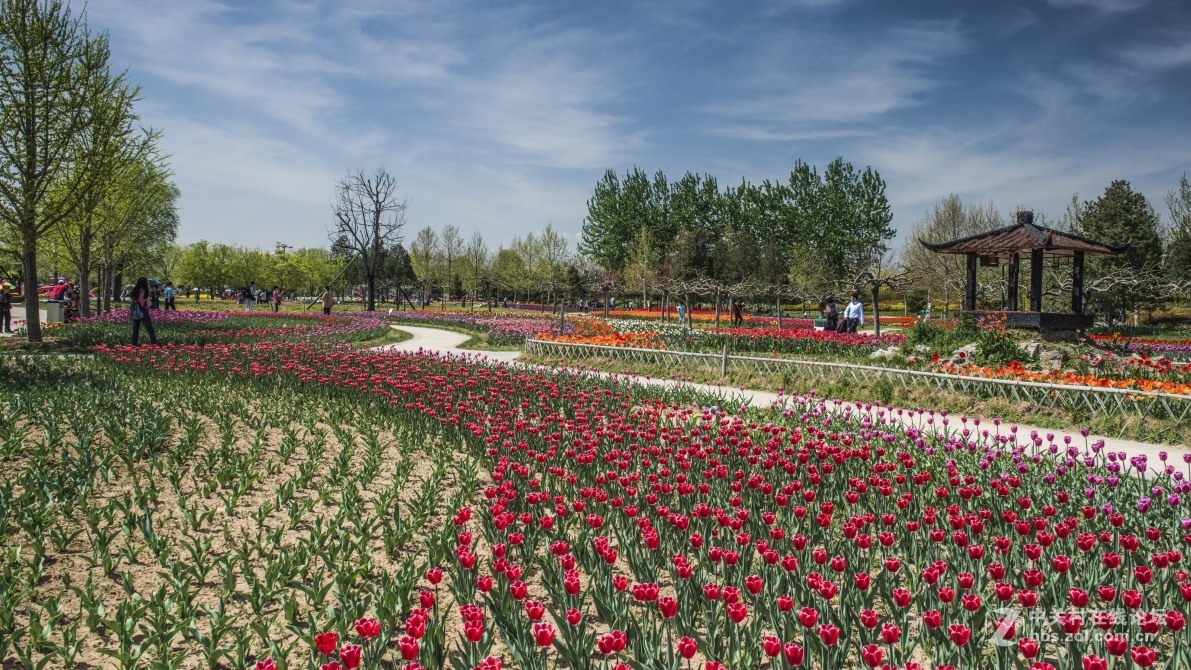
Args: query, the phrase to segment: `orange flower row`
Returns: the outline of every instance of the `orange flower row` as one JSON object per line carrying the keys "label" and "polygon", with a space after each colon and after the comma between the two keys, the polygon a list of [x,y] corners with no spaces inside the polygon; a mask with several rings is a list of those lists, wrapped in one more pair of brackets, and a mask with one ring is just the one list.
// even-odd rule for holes
{"label": "orange flower row", "polygon": [[535,336],[537,340],[574,344],[588,344],[606,346],[658,349],[665,348],[657,333],[652,332],[595,334],[583,335],[576,332],[576,334],[562,335],[547,333],[542,333]]}
{"label": "orange flower row", "polygon": [[1064,371],[1035,371],[1026,369],[1019,361],[996,368],[976,365],[956,366],[945,364],[938,366],[938,371],[967,376],[973,376],[994,379],[1013,379],[1027,381],[1068,385],[1078,385],[1105,388],[1113,388],[1187,395],[1191,395],[1191,383],[1168,381],[1140,378],[1110,378]]}

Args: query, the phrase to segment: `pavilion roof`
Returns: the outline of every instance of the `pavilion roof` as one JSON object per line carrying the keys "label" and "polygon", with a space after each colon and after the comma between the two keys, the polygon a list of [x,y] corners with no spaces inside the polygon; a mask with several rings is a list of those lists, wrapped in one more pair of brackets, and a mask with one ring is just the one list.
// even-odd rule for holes
{"label": "pavilion roof", "polygon": [[1070,257],[1078,250],[1089,256],[1113,256],[1125,251],[1127,247],[1115,247],[1088,239],[1071,233],[1052,229],[1026,222],[942,243],[930,243],[920,240],[921,244],[929,250],[943,254],[963,254],[974,253],[983,257],[1004,257],[1016,252],[1042,250],[1047,257]]}

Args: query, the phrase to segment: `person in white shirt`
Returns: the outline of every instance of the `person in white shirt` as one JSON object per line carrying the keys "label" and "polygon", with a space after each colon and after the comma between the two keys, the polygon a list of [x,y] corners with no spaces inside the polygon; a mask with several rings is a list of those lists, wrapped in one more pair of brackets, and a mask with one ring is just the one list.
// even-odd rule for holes
{"label": "person in white shirt", "polygon": [[863,326],[864,322],[863,309],[863,305],[859,300],[857,293],[853,293],[851,301],[845,307],[843,313],[843,319],[840,323],[839,328],[839,332],[846,332],[855,333],[858,327]]}

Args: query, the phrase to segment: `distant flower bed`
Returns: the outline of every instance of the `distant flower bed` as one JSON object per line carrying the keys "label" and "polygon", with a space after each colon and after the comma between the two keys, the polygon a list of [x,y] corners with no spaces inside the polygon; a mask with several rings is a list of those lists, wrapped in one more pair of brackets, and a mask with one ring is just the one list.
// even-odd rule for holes
{"label": "distant flower bed", "polygon": [[[549,314],[535,315],[518,314],[516,315],[480,312],[473,313],[454,311],[423,311],[405,311],[393,314],[391,319],[399,322],[431,326],[438,325],[449,325],[485,333],[488,343],[504,345],[523,343],[526,338],[540,332],[558,333],[558,318]],[[573,332],[574,327],[569,318],[563,327],[562,334]]]}
{"label": "distant flower bed", "polygon": [[[318,314],[257,312],[251,313],[216,311],[179,311],[151,310],[150,317],[159,340],[168,344],[205,344],[253,339],[298,342],[318,342],[334,340],[361,341],[372,339],[384,333],[388,326],[374,313],[345,313],[328,316]],[[61,329],[61,336],[69,343],[80,345],[112,344],[126,342],[130,336],[130,324],[127,309],[118,309],[108,314],[78,320]]]}

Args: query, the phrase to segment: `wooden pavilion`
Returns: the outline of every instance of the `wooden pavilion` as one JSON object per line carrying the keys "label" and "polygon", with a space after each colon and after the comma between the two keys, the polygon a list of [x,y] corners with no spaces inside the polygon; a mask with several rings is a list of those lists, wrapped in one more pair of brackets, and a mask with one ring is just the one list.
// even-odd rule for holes
{"label": "wooden pavilion", "polygon": [[[1017,212],[1017,223],[1011,226],[947,242],[934,244],[921,241],[924,247],[936,253],[966,256],[966,275],[963,311],[978,314],[986,313],[976,311],[977,263],[985,267],[1008,266],[1006,314],[1009,326],[1035,329],[1045,332],[1074,330],[1091,327],[1093,318],[1085,313],[1084,278],[1085,259],[1090,256],[1115,256],[1124,250],[1069,233],[1035,225],[1032,212]],[[1043,268],[1045,259],[1072,259],[1071,312],[1042,312]],[[1019,281],[1021,258],[1027,252],[1030,258],[1029,310],[1019,310]]]}

